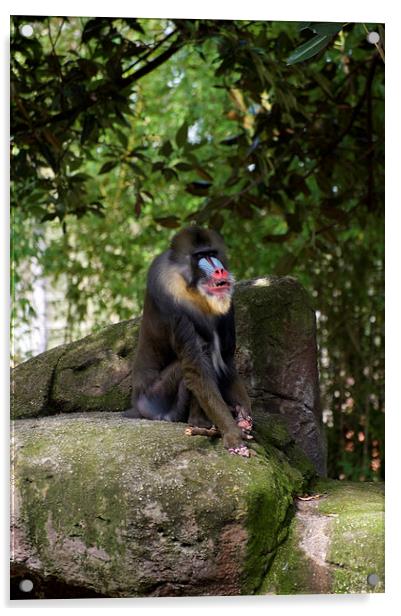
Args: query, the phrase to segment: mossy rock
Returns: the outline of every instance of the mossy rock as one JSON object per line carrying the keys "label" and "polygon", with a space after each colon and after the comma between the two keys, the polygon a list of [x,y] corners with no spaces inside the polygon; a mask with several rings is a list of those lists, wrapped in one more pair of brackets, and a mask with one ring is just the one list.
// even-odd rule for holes
{"label": "mossy rock", "polygon": [[[318,474],[324,476],[326,471],[325,441],[322,427],[318,385],[315,314],[309,297],[304,288],[293,278],[264,277],[238,283],[235,288],[234,298],[238,344],[236,359],[239,371],[245,380],[252,402],[252,411],[255,417],[281,416],[287,427],[287,432],[297,445],[311,460]],[[14,419],[65,413],[95,411],[122,411],[130,406],[132,359],[136,349],[140,318],[111,325],[83,339],[44,353],[15,367],[12,377],[12,415]]]}
{"label": "mossy rock", "polygon": [[236,285],[234,297],[238,345],[237,364],[246,380],[247,388],[252,400],[253,412],[280,415],[284,420],[292,437],[313,463],[319,475],[326,476],[326,446],[322,423],[317,362],[316,321],[314,308],[310,297],[301,284],[293,277],[268,276],[241,282]]}
{"label": "mossy rock", "polygon": [[38,588],[38,596],[53,597],[55,588],[80,588],[80,595],[112,597],[251,594],[257,592],[279,543],[284,540],[291,515],[294,495],[305,489],[305,479],[300,470],[290,464],[286,455],[271,444],[252,443],[254,455],[248,459],[230,455],[223,447],[221,439],[185,436],[185,424],[127,419],[115,413],[98,413],[94,412],[15,421],[13,425],[14,454],[13,569],[18,576],[32,576]]}
{"label": "mossy rock", "polygon": [[280,548],[261,588],[261,593],[294,594],[325,593],[361,593],[384,592],[384,485],[380,483],[360,483],[326,480],[317,482],[314,492],[323,495],[315,500],[298,501],[296,515],[291,523],[288,539]]}
{"label": "mossy rock", "polygon": [[51,415],[60,412],[105,411],[122,411],[129,406],[131,387],[131,367],[137,341],[140,319],[133,319],[102,328],[97,332],[75,342],[61,346],[41,354],[17,366],[12,372],[12,383],[11,410],[13,419]]}
{"label": "mossy rock", "polygon": [[11,371],[11,414],[12,418],[28,417],[34,417],[45,414],[49,414],[49,410],[51,405],[51,392],[57,365],[61,357],[66,349],[66,345],[61,345],[18,365],[15,369]]}

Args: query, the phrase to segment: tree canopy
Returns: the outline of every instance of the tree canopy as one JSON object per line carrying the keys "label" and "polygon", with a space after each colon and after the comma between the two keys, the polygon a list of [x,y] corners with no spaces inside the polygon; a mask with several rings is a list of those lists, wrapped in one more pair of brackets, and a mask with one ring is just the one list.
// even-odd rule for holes
{"label": "tree canopy", "polygon": [[[13,229],[13,283],[15,287],[14,319],[30,325],[35,307],[28,294],[40,278],[62,291],[63,299],[53,310],[63,322],[62,335],[68,341],[108,322],[131,317],[140,311],[147,267],[154,255],[165,247],[175,229],[193,221],[221,230],[229,246],[233,270],[239,279],[271,273],[296,275],[315,297],[318,318],[324,412],[328,429],[330,468],[333,476],[372,479],[383,473],[383,408],[384,110],[384,30],[380,24],[338,24],[209,20],[52,17],[15,17],[11,25],[11,194]],[[368,31],[379,33],[379,41],[369,42]],[[61,341],[50,335],[49,344]]]}

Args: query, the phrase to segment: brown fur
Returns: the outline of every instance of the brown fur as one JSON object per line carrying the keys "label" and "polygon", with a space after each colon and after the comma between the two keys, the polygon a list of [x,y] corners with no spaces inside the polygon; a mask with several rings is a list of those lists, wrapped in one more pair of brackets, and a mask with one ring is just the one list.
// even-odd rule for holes
{"label": "brown fur", "polygon": [[[148,284],[136,355],[133,370],[132,395],[132,407],[125,412],[126,417],[173,421],[185,421],[195,428],[208,429],[213,425],[222,436],[224,445],[232,453],[248,457],[249,453],[243,442],[249,438],[238,422],[241,418],[231,411],[240,407],[246,420],[250,410],[250,401],[244,387],[238,384],[239,378],[234,366],[234,345],[230,343],[230,335],[235,338],[233,312],[230,291],[225,295],[210,295],[202,285],[215,283],[218,277],[203,275],[199,266],[200,255],[215,255],[221,262],[231,281],[222,238],[215,232],[195,227],[190,227],[177,234],[172,241],[169,249],[154,259],[148,274]],[[219,316],[219,319],[205,317]],[[246,426],[252,425],[247,421]]]}

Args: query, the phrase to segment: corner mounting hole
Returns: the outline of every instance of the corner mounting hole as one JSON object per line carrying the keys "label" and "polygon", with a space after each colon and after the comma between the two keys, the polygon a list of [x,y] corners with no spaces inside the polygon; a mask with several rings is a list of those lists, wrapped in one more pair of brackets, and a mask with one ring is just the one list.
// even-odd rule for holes
{"label": "corner mounting hole", "polygon": [[369,32],[366,38],[367,38],[367,41],[371,44],[378,44],[380,40],[380,36],[377,32],[373,31],[372,31],[370,32]]}
{"label": "corner mounting hole", "polygon": [[32,26],[29,24],[25,24],[20,27],[20,32],[22,36],[29,38],[33,35],[34,31]]}
{"label": "corner mounting hole", "polygon": [[372,573],[367,576],[367,581],[369,585],[373,587],[377,585],[379,581],[379,578],[377,574],[373,573]]}
{"label": "corner mounting hole", "polygon": [[33,582],[29,579],[24,579],[19,583],[19,587],[22,592],[26,592],[27,593],[32,591],[33,587]]}

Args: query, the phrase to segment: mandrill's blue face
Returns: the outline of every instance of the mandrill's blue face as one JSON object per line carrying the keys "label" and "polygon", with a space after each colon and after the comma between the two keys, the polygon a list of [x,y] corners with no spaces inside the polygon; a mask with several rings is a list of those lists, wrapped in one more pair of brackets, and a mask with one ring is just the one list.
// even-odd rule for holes
{"label": "mandrill's blue face", "polygon": [[216,269],[225,269],[223,265],[220,260],[215,257],[211,256],[206,256],[208,257],[203,257],[198,261],[198,265],[205,273],[209,278],[212,274]]}
{"label": "mandrill's blue face", "polygon": [[224,296],[231,295],[232,290],[233,278],[231,275],[219,259],[214,256],[207,255],[200,258],[198,262],[198,266],[204,275],[202,282],[202,288],[209,294],[217,296]]}

